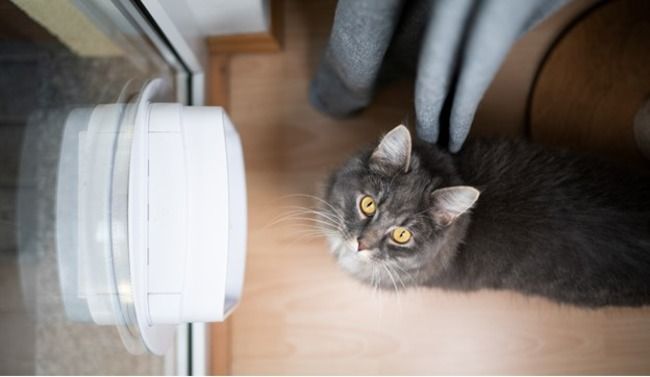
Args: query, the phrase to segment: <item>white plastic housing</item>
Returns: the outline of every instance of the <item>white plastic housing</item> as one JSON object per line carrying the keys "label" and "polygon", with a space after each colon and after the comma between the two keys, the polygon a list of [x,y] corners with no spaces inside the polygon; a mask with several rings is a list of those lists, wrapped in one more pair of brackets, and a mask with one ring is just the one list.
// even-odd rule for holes
{"label": "white plastic housing", "polygon": [[245,262],[246,220],[246,198],[243,156],[238,134],[223,109],[218,107],[190,107],[172,103],[151,103],[163,86],[161,79],[148,82],[134,103],[118,103],[73,110],[66,120],[59,163],[57,189],[57,251],[62,295],[68,319],[107,325],[116,325],[127,348],[134,354],[146,350],[163,355],[172,344],[178,323],[222,321],[234,309],[241,297]]}
{"label": "white plastic housing", "polygon": [[149,88],[145,88],[136,112],[129,173],[128,218],[132,285],[137,322],[145,344],[152,352],[162,354],[171,341],[175,325],[179,323],[221,321],[234,309],[241,295],[245,262],[246,214],[246,199],[243,157],[239,137],[223,109],[218,107],[190,107],[172,103],[164,104],[147,102]]}
{"label": "white plastic housing", "polygon": [[[133,148],[140,148],[139,143],[148,144],[148,153],[134,155],[148,160],[148,172],[132,170],[131,181],[134,186],[147,186],[136,191],[142,196],[134,198],[134,207],[147,202],[146,248],[147,258],[146,301],[148,305],[147,317],[149,324],[176,324],[186,322],[222,321],[234,308],[240,297],[244,271],[246,208],[243,164],[238,136],[224,111],[217,107],[189,107],[171,104],[150,104],[148,126],[144,141],[136,131]],[[141,165],[145,162],[134,159],[132,163]]]}

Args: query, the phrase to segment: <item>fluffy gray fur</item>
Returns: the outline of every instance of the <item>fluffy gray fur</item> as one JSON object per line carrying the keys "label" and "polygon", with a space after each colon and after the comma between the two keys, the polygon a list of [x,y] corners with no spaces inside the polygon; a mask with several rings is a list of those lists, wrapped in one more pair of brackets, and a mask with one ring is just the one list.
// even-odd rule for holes
{"label": "fluffy gray fur", "polygon": [[[477,140],[468,142],[458,154],[451,155],[433,145],[412,141],[408,129],[399,126],[386,135],[376,147],[365,149],[350,159],[329,178],[320,211],[333,254],[342,268],[358,280],[379,288],[394,290],[415,286],[438,287],[457,290],[508,289],[580,306],[598,307],[611,305],[638,306],[650,303],[650,176],[645,172],[634,171],[563,150],[550,149],[520,141],[496,140]],[[365,216],[359,208],[359,202],[365,194],[375,198],[377,210],[373,216]],[[405,245],[391,240],[391,231],[398,226],[409,230],[413,236]]]}

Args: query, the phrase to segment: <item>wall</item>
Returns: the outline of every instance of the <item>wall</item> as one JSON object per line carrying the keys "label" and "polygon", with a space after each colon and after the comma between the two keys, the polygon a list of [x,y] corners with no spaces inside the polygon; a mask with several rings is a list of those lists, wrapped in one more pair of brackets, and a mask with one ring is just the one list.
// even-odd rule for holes
{"label": "wall", "polygon": [[269,20],[269,0],[186,0],[188,6],[194,16],[199,27],[205,36],[210,36],[263,32],[268,30]]}

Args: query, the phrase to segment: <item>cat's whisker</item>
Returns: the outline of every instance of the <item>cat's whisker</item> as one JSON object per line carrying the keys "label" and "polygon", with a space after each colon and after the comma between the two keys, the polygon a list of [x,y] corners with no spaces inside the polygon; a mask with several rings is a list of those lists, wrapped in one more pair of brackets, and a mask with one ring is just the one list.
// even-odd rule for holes
{"label": "cat's whisker", "polygon": [[323,210],[318,210],[307,208],[295,208],[285,213],[287,215],[313,215],[319,218],[337,223],[343,221],[343,219],[337,215],[332,213],[329,213]]}
{"label": "cat's whisker", "polygon": [[[301,210],[302,211],[297,211],[293,210],[295,211],[288,211],[281,214],[277,216],[272,219],[272,222],[282,221],[282,219],[295,217],[298,216],[303,216],[308,214],[312,214],[313,213],[308,213]],[[325,218],[325,215],[321,217]]]}
{"label": "cat's whisker", "polygon": [[400,264],[398,260],[396,260],[396,262],[394,266],[396,268],[408,278],[411,283],[413,283],[416,281],[411,273],[404,269]]}
{"label": "cat's whisker", "polygon": [[400,293],[401,293],[399,289],[398,288],[396,281],[387,264],[381,262],[381,266],[384,267],[384,268],[392,282],[393,286],[394,287],[400,313],[402,312],[402,306]]}
{"label": "cat's whisker", "polygon": [[324,232],[323,230],[317,229],[304,229],[300,230],[296,231],[298,232],[293,232],[294,234],[299,235],[307,234],[310,235],[322,236],[327,235],[335,235],[335,233],[333,232]]}
{"label": "cat's whisker", "polygon": [[385,263],[381,263],[381,265],[387,273],[393,284],[396,293],[398,290],[397,284],[392,274]]}
{"label": "cat's whisker", "polygon": [[329,220],[338,224],[341,224],[345,222],[344,218],[341,216],[337,214],[328,212],[324,210],[309,210],[311,211],[305,213],[307,213],[312,214],[321,218],[325,218]]}
{"label": "cat's whisker", "polygon": [[314,215],[316,219],[322,220],[323,221],[327,221],[337,225],[344,223],[343,219],[340,219],[326,213],[316,212],[318,211],[312,211],[308,212],[304,211],[306,212],[299,213],[299,215]]}
{"label": "cat's whisker", "polygon": [[[273,218],[269,224],[265,225],[262,229],[266,229],[272,226],[276,225],[285,221],[304,217],[304,215],[308,213],[303,213],[304,209],[299,210],[301,211],[289,211],[281,214]],[[335,221],[339,219],[333,219],[327,216],[319,216],[320,218],[315,220],[328,221],[337,226],[339,225],[337,221]],[[306,217],[310,220],[314,219],[311,217]]]}
{"label": "cat's whisker", "polygon": [[287,221],[291,222],[306,221],[313,223],[316,227],[324,235],[332,235],[341,236],[346,239],[352,237],[344,227],[345,221],[342,212],[326,201],[316,196],[305,194],[291,194],[283,197],[304,197],[313,199],[325,205],[325,208],[310,208],[297,205],[287,206],[289,210],[281,215],[277,218],[273,219],[272,222],[264,227],[265,228]]}
{"label": "cat's whisker", "polygon": [[335,234],[333,235],[340,234],[340,232],[336,229],[330,228],[326,228],[321,226],[308,224],[300,224],[296,226],[297,230],[304,231],[309,231],[323,235]]}
{"label": "cat's whisker", "polygon": [[297,220],[311,221],[311,222],[320,224],[325,226],[329,226],[335,229],[341,229],[340,225],[330,221],[321,219],[317,219],[312,217],[308,217],[300,215],[287,215],[280,219],[279,219],[268,225],[264,229],[265,229],[271,226],[279,224],[286,221]]}
{"label": "cat's whisker", "polygon": [[316,234],[323,235],[338,235],[342,234],[339,229],[331,227],[327,227],[320,224],[312,224],[308,223],[294,222],[292,224],[292,228],[295,228],[295,231],[307,231],[312,232]]}
{"label": "cat's whisker", "polygon": [[401,285],[404,290],[407,288],[400,276],[400,274],[396,271],[395,270],[392,266],[387,264],[387,267],[395,273],[395,277],[397,278]]}
{"label": "cat's whisker", "polygon": [[287,223],[296,229],[291,233],[294,235],[287,245],[292,245],[298,242],[325,237],[341,237],[342,234],[348,234],[338,224],[326,218],[316,218],[309,216],[304,216],[306,213],[305,209],[301,208],[300,209],[286,212],[279,215],[270,223],[261,228],[262,231],[280,223]]}
{"label": "cat's whisker", "polygon": [[296,217],[296,219],[301,220],[311,221],[316,224],[320,224],[325,226],[329,226],[336,229],[339,229],[340,227],[339,225],[325,220],[316,219],[308,217]]}
{"label": "cat's whisker", "polygon": [[316,200],[317,201],[328,206],[334,213],[336,213],[341,216],[344,214],[341,212],[331,204],[325,200],[317,196],[308,194],[289,194],[289,195],[282,196],[287,198],[294,197],[302,197]]}
{"label": "cat's whisker", "polygon": [[290,213],[313,214],[318,216],[322,216],[334,220],[342,220],[342,217],[337,213],[333,212],[329,213],[324,208],[323,210],[317,209],[298,206],[290,206],[286,208],[288,208]]}
{"label": "cat's whisker", "polygon": [[380,294],[381,274],[377,273],[379,272],[376,265],[372,265],[372,297],[375,304],[379,303],[380,307],[379,316],[380,321],[383,314],[383,303],[380,299]]}
{"label": "cat's whisker", "polygon": [[304,233],[308,233],[316,235],[321,237],[326,236],[331,236],[340,237],[343,232],[339,229],[333,227],[323,226],[322,224],[318,224],[299,222],[295,222],[291,225],[296,228],[296,232],[300,234]]}
{"label": "cat's whisker", "polygon": [[312,232],[321,236],[324,236],[341,237],[342,233],[339,230],[335,229],[331,229],[320,227],[314,227],[312,228],[306,227],[301,229]]}
{"label": "cat's whisker", "polygon": [[282,214],[271,219],[269,223],[260,228],[260,230],[265,230],[271,227],[284,222],[287,221],[293,220],[296,216],[293,214]]}
{"label": "cat's whisker", "polygon": [[320,223],[315,223],[309,220],[297,220],[289,224],[293,227],[292,233],[301,232],[309,232],[323,236],[326,235],[331,235],[340,236],[345,233],[339,228],[331,225],[327,225]]}
{"label": "cat's whisker", "polygon": [[304,212],[304,214],[311,214],[320,218],[326,219],[333,222],[338,223],[342,223],[344,220],[340,218],[335,216],[336,215],[330,214],[325,212],[312,210],[308,212]]}

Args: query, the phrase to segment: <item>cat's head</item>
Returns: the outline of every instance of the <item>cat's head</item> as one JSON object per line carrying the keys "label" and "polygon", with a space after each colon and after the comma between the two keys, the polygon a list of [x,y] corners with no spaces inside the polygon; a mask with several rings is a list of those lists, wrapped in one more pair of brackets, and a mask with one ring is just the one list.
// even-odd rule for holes
{"label": "cat's head", "polygon": [[413,143],[408,129],[401,125],[386,134],[375,148],[369,149],[350,159],[330,177],[320,210],[322,216],[318,221],[322,224],[333,252],[342,268],[361,281],[379,288],[396,289],[424,283],[443,269],[453,256],[464,235],[470,210],[479,197],[479,191],[473,187],[462,186],[450,156],[438,150],[435,146]]}

